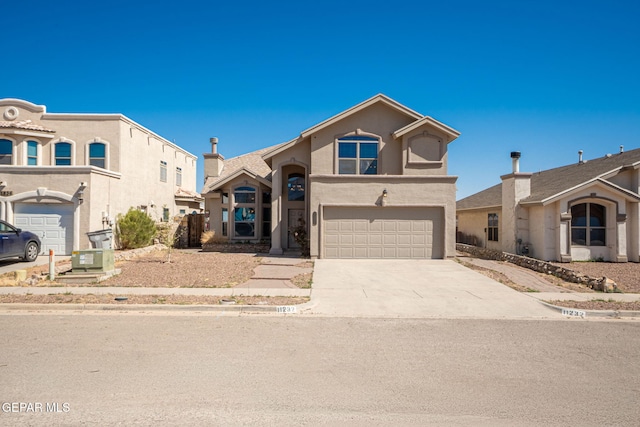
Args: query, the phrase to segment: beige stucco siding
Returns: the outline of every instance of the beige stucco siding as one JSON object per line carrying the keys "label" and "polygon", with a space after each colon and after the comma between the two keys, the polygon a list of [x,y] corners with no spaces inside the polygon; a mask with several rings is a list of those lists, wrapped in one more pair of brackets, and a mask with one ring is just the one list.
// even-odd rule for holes
{"label": "beige stucco siding", "polygon": [[362,135],[375,136],[380,137],[381,141],[379,148],[378,175],[402,175],[402,144],[391,136],[392,132],[409,124],[412,120],[405,115],[387,106],[380,104],[372,106],[366,110],[358,112],[310,136],[311,140],[311,154],[312,174],[336,174],[337,139],[348,134],[354,134],[360,130]]}
{"label": "beige stucco siding", "polygon": [[498,223],[500,226],[501,216],[501,207],[495,208],[491,208],[457,212],[457,228],[458,234],[464,234],[466,239],[469,239],[468,244],[473,244],[477,246],[495,250],[502,250],[502,237],[500,232],[498,236],[498,241],[489,241],[487,237],[488,217],[489,213],[498,214]]}

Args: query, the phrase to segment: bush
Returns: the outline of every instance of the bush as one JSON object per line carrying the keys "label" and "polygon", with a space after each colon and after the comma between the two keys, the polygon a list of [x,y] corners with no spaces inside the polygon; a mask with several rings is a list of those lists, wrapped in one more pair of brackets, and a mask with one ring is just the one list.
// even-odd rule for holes
{"label": "bush", "polygon": [[151,217],[145,213],[131,207],[125,215],[119,214],[116,219],[116,237],[118,241],[118,246],[122,249],[132,249],[144,247],[149,245],[156,233],[156,227],[155,223]]}

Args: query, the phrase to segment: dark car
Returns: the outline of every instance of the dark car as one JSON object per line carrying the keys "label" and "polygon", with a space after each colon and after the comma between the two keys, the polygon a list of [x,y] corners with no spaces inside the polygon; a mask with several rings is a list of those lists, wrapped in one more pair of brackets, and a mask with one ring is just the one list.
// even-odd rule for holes
{"label": "dark car", "polygon": [[0,259],[19,257],[26,261],[30,262],[35,260],[40,252],[41,242],[39,238],[36,234],[16,228],[4,221],[0,220]]}

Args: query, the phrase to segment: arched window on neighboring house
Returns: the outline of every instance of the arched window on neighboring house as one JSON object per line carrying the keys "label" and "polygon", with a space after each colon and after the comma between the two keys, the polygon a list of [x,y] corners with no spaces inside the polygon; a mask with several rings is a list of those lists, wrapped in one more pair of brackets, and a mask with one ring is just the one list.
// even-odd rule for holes
{"label": "arched window on neighboring house", "polygon": [[5,139],[0,139],[0,164],[5,165],[11,165],[13,160],[13,142],[9,140]]}
{"label": "arched window on neighboring house", "polygon": [[72,144],[65,142],[57,142],[55,145],[55,165],[64,166],[72,164]]}
{"label": "arched window on neighboring house", "polygon": [[37,141],[29,140],[31,141],[27,141],[27,165],[38,165],[38,143]]}
{"label": "arched window on neighboring house", "polygon": [[572,245],[583,246],[606,246],[606,207],[602,205],[594,203],[581,203],[571,207],[571,241]]}
{"label": "arched window on neighboring house", "polygon": [[98,142],[93,143],[89,144],[89,165],[98,167],[102,168],[106,168],[106,144]]}

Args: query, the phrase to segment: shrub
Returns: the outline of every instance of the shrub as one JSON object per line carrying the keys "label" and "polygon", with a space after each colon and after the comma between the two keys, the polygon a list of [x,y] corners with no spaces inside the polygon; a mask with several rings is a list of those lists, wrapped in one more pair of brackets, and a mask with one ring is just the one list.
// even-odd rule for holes
{"label": "shrub", "polygon": [[120,249],[133,249],[148,246],[156,233],[156,225],[152,218],[147,214],[131,207],[125,215],[119,214],[116,219],[116,236]]}
{"label": "shrub", "polygon": [[310,252],[310,245],[307,230],[306,223],[303,219],[299,219],[298,225],[289,228],[289,232],[292,234],[295,241],[299,246],[301,250],[302,256],[309,256]]}

